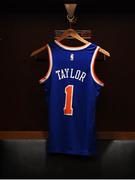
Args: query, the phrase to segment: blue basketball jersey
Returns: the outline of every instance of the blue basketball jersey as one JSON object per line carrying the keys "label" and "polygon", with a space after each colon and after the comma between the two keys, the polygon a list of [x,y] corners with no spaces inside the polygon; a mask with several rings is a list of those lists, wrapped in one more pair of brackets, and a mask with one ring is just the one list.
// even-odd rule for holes
{"label": "blue basketball jersey", "polygon": [[96,104],[97,98],[100,93],[100,89],[105,85],[99,80],[94,71],[94,64],[98,51],[100,47],[93,43],[89,43],[82,46],[76,47],[72,47],[66,46],[56,40],[53,41],[47,44],[49,55],[49,63],[50,61],[49,69],[47,73],[40,81],[43,86],[45,93],[49,109],[49,117],[48,142],[47,151],[53,153],[75,154],[78,155],[92,155],[96,153],[96,141],[95,116]]}

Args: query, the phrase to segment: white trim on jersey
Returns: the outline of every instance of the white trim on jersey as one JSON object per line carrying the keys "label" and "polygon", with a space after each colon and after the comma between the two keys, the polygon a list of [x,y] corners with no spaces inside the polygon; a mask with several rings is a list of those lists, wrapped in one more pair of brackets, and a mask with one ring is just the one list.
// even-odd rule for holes
{"label": "white trim on jersey", "polygon": [[53,41],[56,43],[56,44],[64,49],[69,50],[81,50],[87,47],[91,44],[90,42],[82,46],[74,47],[65,45],[56,40]]}
{"label": "white trim on jersey", "polygon": [[39,80],[40,85],[41,84],[46,81],[49,77],[51,73],[53,63],[52,58],[52,54],[50,46],[47,44],[47,47],[49,55],[49,67],[48,71],[44,77]]}
{"label": "white trim on jersey", "polygon": [[91,62],[90,69],[93,80],[98,84],[102,86],[104,86],[104,84],[97,76],[94,70],[94,66],[96,57],[99,49],[100,48],[98,45],[93,55]]}

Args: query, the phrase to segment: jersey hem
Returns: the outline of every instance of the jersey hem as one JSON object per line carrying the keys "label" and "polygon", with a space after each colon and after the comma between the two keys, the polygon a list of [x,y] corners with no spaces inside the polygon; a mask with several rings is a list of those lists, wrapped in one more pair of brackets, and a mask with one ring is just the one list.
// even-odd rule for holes
{"label": "jersey hem", "polygon": [[50,153],[54,153],[63,154],[76,155],[89,156],[95,155],[96,153],[97,152],[93,152],[81,151],[82,152],[76,151],[67,151],[69,150],[63,151],[56,151],[58,150],[54,151],[49,150],[46,152]]}

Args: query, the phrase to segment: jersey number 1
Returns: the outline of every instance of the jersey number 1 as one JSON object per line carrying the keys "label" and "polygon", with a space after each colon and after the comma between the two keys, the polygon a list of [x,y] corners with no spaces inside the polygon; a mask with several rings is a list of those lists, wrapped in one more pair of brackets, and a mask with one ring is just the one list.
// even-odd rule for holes
{"label": "jersey number 1", "polygon": [[65,95],[66,93],[65,98],[65,102],[64,111],[64,115],[73,115],[72,100],[73,102],[73,90],[74,86],[73,85],[69,85],[65,87]]}

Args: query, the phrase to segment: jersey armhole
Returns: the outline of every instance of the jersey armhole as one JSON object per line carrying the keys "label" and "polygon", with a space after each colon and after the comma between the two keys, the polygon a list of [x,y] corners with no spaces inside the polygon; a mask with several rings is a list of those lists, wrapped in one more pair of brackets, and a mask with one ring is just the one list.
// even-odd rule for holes
{"label": "jersey armhole", "polygon": [[52,54],[50,46],[47,44],[47,48],[49,56],[49,67],[47,72],[44,77],[42,77],[39,81],[40,84],[44,83],[50,76],[52,69]]}
{"label": "jersey armhole", "polygon": [[99,85],[102,86],[104,86],[104,84],[97,76],[95,72],[94,66],[95,64],[95,60],[97,56],[98,52],[98,51],[100,48],[98,45],[92,57],[91,64],[90,65],[90,69],[93,80]]}

